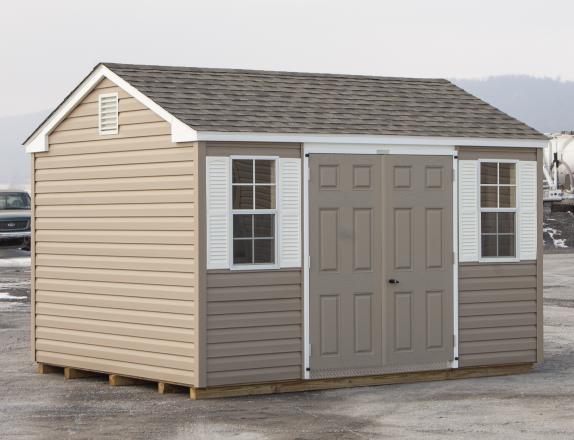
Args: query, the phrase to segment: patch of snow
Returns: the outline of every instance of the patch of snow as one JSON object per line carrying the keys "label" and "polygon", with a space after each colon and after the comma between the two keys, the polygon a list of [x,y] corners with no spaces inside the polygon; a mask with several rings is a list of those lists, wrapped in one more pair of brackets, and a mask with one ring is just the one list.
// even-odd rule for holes
{"label": "patch of snow", "polygon": [[10,281],[6,282],[0,282],[0,289],[15,289],[20,288],[20,289],[29,287],[30,283],[29,281],[20,281],[22,282],[16,281]]}
{"label": "patch of snow", "polygon": [[569,248],[567,247],[565,239],[554,238],[555,235],[559,235],[562,233],[556,229],[549,227],[544,227],[542,232],[547,232],[550,237],[552,241],[555,248]]}
{"label": "patch of snow", "polygon": [[15,296],[11,294],[8,292],[0,292],[0,301],[11,301],[23,299],[26,299],[26,296]]}
{"label": "patch of snow", "polygon": [[25,267],[29,267],[31,263],[31,261],[30,257],[18,257],[14,258],[0,258],[0,267],[7,267],[14,268]]}

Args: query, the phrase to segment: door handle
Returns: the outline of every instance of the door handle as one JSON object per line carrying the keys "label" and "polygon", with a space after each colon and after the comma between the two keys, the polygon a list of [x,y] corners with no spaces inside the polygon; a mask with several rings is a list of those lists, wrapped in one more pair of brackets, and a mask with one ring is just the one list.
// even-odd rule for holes
{"label": "door handle", "polygon": [[391,284],[399,284],[399,281],[396,279],[390,279],[387,281]]}

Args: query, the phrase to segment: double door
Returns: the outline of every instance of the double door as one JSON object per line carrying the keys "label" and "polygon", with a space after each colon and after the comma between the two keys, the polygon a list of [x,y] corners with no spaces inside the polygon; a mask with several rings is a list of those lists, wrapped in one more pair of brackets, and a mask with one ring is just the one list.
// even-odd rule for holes
{"label": "double door", "polygon": [[309,276],[310,368],[312,377],[340,376],[423,369],[445,368],[453,358],[452,157],[439,156],[375,155],[339,155],[311,154],[309,160],[310,173],[309,190],[309,237],[310,267]]}

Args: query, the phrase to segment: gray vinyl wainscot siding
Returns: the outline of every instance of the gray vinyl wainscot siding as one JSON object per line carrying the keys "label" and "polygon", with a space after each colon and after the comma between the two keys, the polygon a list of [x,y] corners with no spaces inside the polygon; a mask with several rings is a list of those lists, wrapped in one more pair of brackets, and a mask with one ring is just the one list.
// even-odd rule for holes
{"label": "gray vinyl wainscot siding", "polygon": [[261,271],[207,271],[207,386],[274,381],[301,378],[302,370],[302,277],[300,269]]}
{"label": "gray vinyl wainscot siding", "polygon": [[537,261],[528,262],[487,264],[483,263],[464,263],[459,265],[459,363],[460,367],[533,362],[537,362]]}
{"label": "gray vinyl wainscot siding", "polygon": [[[35,361],[40,362],[190,385],[194,384],[195,348],[196,249],[195,244],[197,144],[172,144],[169,124],[108,80],[103,80],[49,136],[50,152],[34,154],[35,214]],[[112,92],[119,93],[119,134],[100,136],[98,129],[98,94]]]}

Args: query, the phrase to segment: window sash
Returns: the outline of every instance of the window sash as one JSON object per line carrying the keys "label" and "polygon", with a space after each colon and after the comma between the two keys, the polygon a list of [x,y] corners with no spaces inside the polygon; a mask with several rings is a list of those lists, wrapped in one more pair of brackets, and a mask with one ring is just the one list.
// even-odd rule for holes
{"label": "window sash", "polygon": [[[279,267],[279,237],[278,224],[279,210],[278,205],[279,201],[278,168],[279,157],[275,156],[231,156],[229,164],[230,168],[229,177],[229,181],[230,195],[229,199],[230,221],[229,247],[230,269],[237,269],[254,270],[257,269],[273,269]],[[274,237],[234,237],[234,216],[241,215],[262,215],[264,214],[273,215],[274,233]],[[255,241],[260,239],[265,240],[273,240],[274,248],[272,263],[234,263],[234,242],[250,240],[254,248]],[[237,209],[233,208],[233,186],[247,186],[253,188],[253,204],[251,209]],[[252,182],[237,183],[233,183],[233,160],[254,160],[252,170]],[[255,173],[255,161],[262,160],[273,161],[274,171],[274,182],[266,183],[257,183]],[[274,188],[272,192],[275,202],[275,208],[265,209],[256,209],[255,188],[265,186]],[[251,260],[255,260],[254,253]]]}
{"label": "window sash", "polygon": [[[518,225],[518,214],[519,210],[518,201],[518,161],[512,160],[479,160],[478,179],[478,196],[477,200],[479,207],[479,261],[516,261],[518,258],[518,251],[519,247],[518,240]],[[514,213],[514,233],[482,233],[482,213],[490,213]],[[482,183],[482,163],[497,163],[497,183]],[[497,187],[497,207],[482,207],[482,187]],[[514,236],[514,251],[512,256],[498,256],[499,250],[499,239],[497,238],[503,236]],[[496,236],[497,248],[497,256],[483,256],[482,236]],[[500,207],[500,187],[514,187],[514,207]],[[514,183],[500,183],[500,163],[507,163],[514,164]],[[498,218],[497,220],[497,229],[498,227]]]}

